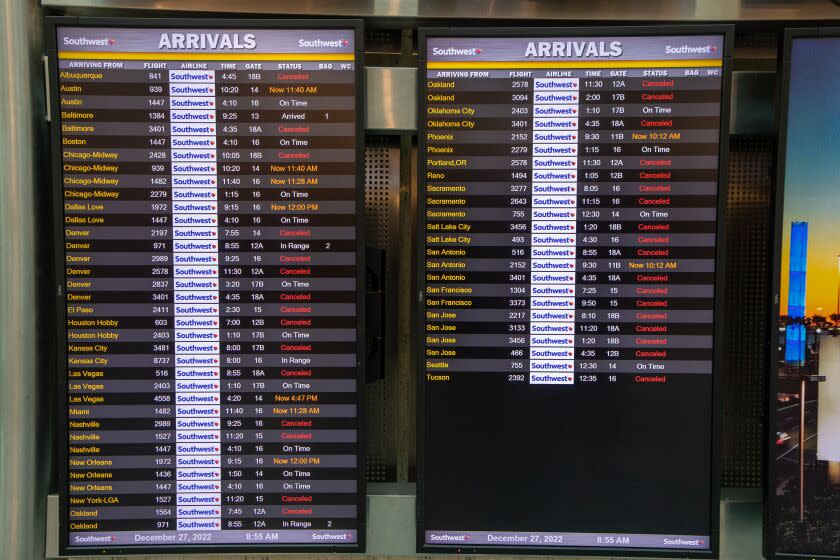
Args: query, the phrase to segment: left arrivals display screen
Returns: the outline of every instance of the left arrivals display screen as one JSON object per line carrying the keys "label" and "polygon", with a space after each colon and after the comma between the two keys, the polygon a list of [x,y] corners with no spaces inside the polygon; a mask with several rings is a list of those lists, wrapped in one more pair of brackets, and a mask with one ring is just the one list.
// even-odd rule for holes
{"label": "left arrivals display screen", "polygon": [[360,195],[361,111],[361,23],[354,21],[318,22],[210,21],[89,20],[58,18],[50,22],[50,61],[53,133],[59,310],[63,325],[58,348],[65,364],[62,379],[60,498],[61,549],[68,554],[257,549],[357,551],[363,548],[362,393],[358,348],[362,335]]}

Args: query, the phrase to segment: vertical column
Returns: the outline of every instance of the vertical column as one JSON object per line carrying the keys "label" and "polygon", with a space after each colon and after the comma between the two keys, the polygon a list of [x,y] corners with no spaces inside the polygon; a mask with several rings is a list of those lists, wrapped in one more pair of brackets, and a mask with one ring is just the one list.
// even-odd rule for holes
{"label": "vertical column", "polygon": [[[621,214],[624,232],[635,233],[626,264],[625,286],[616,286],[633,297],[623,299],[623,306],[634,311],[633,337],[626,346],[632,349],[631,361],[627,361],[635,383],[641,385],[665,384],[691,392],[707,384],[712,370],[716,219],[720,114],[720,69],[714,68],[699,71],[688,64],[689,68],[656,70],[655,78],[636,80],[619,76],[610,80],[612,115],[622,115],[613,119],[613,136],[621,136],[627,143],[627,152],[619,159],[625,167],[624,193],[636,191],[638,196],[624,196]],[[641,103],[622,103],[623,99],[632,96]]]}
{"label": "vertical column", "polygon": [[[68,527],[72,545],[110,543],[110,536],[78,533],[120,531],[130,524],[142,530],[169,529],[174,525],[172,474],[174,459],[172,352],[171,216],[168,202],[169,166],[168,95],[164,71],[122,67],[91,74],[63,70],[60,81],[62,113],[62,179],[67,333]],[[107,481],[107,484],[84,484],[80,481]],[[118,104],[112,97],[115,91],[121,94]]]}
{"label": "vertical column", "polygon": [[530,348],[529,383],[534,384],[574,384],[574,357],[577,238],[577,172],[579,97],[579,78],[561,77],[534,78],[533,115],[531,226]]}
{"label": "vertical column", "polygon": [[528,348],[530,241],[531,217],[532,83],[530,71],[499,71],[480,76],[449,79],[451,73],[433,71],[428,73],[428,105],[426,109],[426,173],[423,190],[425,206],[425,342],[424,349],[427,391],[431,399],[449,392],[445,385],[454,380],[480,386],[500,377],[509,383],[526,383],[529,360]]}
{"label": "vertical column", "polygon": [[45,254],[38,248],[46,245],[43,239],[49,230],[38,222],[38,209],[47,207],[47,189],[39,188],[47,182],[48,150],[44,149],[43,90],[41,60],[44,38],[40,3],[17,0],[0,1],[0,30],[4,39],[4,55],[0,61],[0,73],[15,78],[5,80],[0,92],[0,150],[4,157],[0,178],[0,316],[7,327],[0,338],[0,355],[4,356],[0,374],[0,492],[4,505],[0,512],[0,549],[6,558],[38,558],[43,557],[47,491],[52,439],[41,434],[50,433],[52,414],[43,412],[49,408],[48,376],[58,367],[44,350],[51,339],[48,328],[39,323],[39,304],[47,305],[37,294],[55,293],[55,286],[49,286],[49,292],[38,292],[47,287],[46,274],[41,273]]}
{"label": "vertical column", "polygon": [[[223,495],[223,528],[227,530],[265,528],[263,519],[257,524],[248,524],[253,512],[254,489],[264,490],[263,452],[264,434],[252,430],[264,422],[263,396],[254,394],[250,389],[265,378],[264,359],[253,346],[264,338],[264,319],[258,318],[263,312],[262,299],[253,296],[260,291],[251,292],[263,283],[266,272],[260,251],[262,244],[262,232],[259,225],[262,218],[263,156],[262,146],[265,140],[261,109],[258,98],[263,78],[262,65],[259,61],[245,64],[222,62],[219,73],[219,103],[222,126],[220,130],[220,208],[221,278],[223,307],[221,316],[223,409],[222,459]],[[261,514],[266,515],[264,495],[260,494],[254,501],[258,500]],[[250,382],[251,377],[262,379],[257,382]]]}
{"label": "vertical column", "polygon": [[617,288],[609,284],[622,280],[616,273],[621,265],[621,260],[606,261],[607,258],[619,259],[623,251],[615,245],[621,243],[622,223],[608,223],[620,219],[620,195],[623,170],[611,171],[602,168],[622,163],[617,159],[622,149],[612,144],[620,138],[600,129],[618,125],[619,119],[611,119],[612,114],[609,108],[604,106],[610,93],[606,90],[606,81],[601,75],[607,71],[588,69],[580,71],[579,96],[581,101],[578,139],[580,143],[578,215],[578,293],[577,304],[580,309],[577,315],[577,382],[593,384],[603,382],[602,372],[612,370],[615,364],[605,364],[602,360],[607,356],[616,356],[616,350],[603,348],[608,345],[618,346],[621,341],[616,326],[603,324],[609,319],[614,320],[616,316],[610,312],[619,302],[615,299],[607,300],[604,296],[617,294]]}
{"label": "vertical column", "polygon": [[[109,136],[122,133],[127,145],[135,145],[136,139],[146,150],[138,159],[144,162],[134,169],[142,175],[124,175],[109,183],[116,191],[105,194],[102,210],[124,226],[140,217],[145,227],[133,235],[103,235],[96,247],[119,254],[126,271],[133,268],[134,259],[126,255],[127,251],[152,251],[144,268],[136,268],[136,275],[145,277],[140,285],[153,291],[142,298],[145,305],[133,312],[123,313],[114,307],[112,325],[124,328],[133,326],[145,328],[142,352],[155,354],[141,362],[144,367],[125,369],[127,378],[144,380],[133,387],[131,381],[126,383],[125,400],[119,403],[124,411],[135,409],[136,413],[125,412],[121,416],[134,417],[135,427],[141,422],[153,430],[145,441],[146,447],[155,453],[150,465],[153,482],[143,483],[142,490],[148,519],[142,530],[173,530],[176,524],[174,504],[176,491],[173,479],[175,458],[174,372],[172,250],[172,230],[169,188],[171,184],[171,143],[168,116],[169,96],[165,66],[156,65],[142,69],[114,70],[107,81],[120,82],[121,75],[135,79],[121,85],[128,91],[142,95],[139,105],[125,98],[121,106],[141,109],[136,111],[114,111],[120,121],[141,121],[98,124],[98,131],[107,135],[99,146],[104,149],[113,141]],[[95,275],[115,277],[110,289],[122,294],[123,302],[141,299],[131,295],[130,281],[115,267],[114,273]],[[145,419],[143,409],[132,405],[143,385],[149,393],[148,403],[153,405],[153,418]],[[119,425],[113,431],[116,450],[130,448],[122,453],[143,453],[137,445],[125,444],[119,436]],[[136,198],[142,200],[136,210],[130,207],[121,212],[116,200],[132,200]],[[120,507],[136,496],[127,493],[124,500],[118,495],[114,507]],[[110,527],[100,524],[99,530],[124,529],[131,521],[122,521],[118,526]],[[99,85],[94,82],[83,86],[83,92],[98,93]],[[106,99],[105,107],[110,106],[114,99]],[[126,164],[120,171],[133,171]],[[130,489],[132,483],[126,483],[125,491]],[[109,84],[102,83],[107,93]],[[126,340],[117,333],[117,340]]]}
{"label": "vertical column", "polygon": [[[243,160],[244,151],[239,150],[247,142],[260,145],[262,130],[249,127],[244,121],[245,112],[240,110],[250,92],[246,81],[249,76],[259,76],[260,71],[246,72],[241,68],[245,65],[237,62],[220,62],[217,74],[217,105],[219,109],[219,195],[220,295],[221,301],[219,322],[220,326],[222,409],[221,457],[222,473],[222,530],[233,530],[247,528],[245,510],[250,482],[243,456],[253,454],[247,439],[248,420],[246,384],[248,359],[246,353],[249,303],[247,299],[247,279],[251,270],[246,267],[243,255],[249,248],[245,219],[250,216],[244,212],[250,193],[246,189],[252,185],[259,187],[260,177],[250,176],[251,165]],[[248,66],[260,66],[256,62]]]}
{"label": "vertical column", "polygon": [[219,368],[219,294],[217,202],[215,75],[214,70],[172,70],[169,74],[170,102],[170,119],[172,124],[173,243],[175,310],[175,351],[177,368],[176,393],[177,529],[182,530],[221,530],[220,448],[221,442]]}

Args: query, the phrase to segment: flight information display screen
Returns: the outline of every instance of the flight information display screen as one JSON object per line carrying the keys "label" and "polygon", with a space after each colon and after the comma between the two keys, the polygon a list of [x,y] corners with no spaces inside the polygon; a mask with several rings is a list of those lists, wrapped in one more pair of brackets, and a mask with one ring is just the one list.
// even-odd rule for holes
{"label": "flight information display screen", "polygon": [[835,156],[840,148],[837,126],[840,113],[835,93],[840,84],[840,28],[790,29],[785,36],[781,81],[778,164],[777,171],[774,270],[770,348],[766,496],[764,557],[840,557],[840,345],[840,239],[837,234],[837,213],[840,203],[837,179],[840,166]]}
{"label": "flight information display screen", "polygon": [[420,446],[418,546],[425,550],[513,550],[621,549],[621,554],[671,551],[674,555],[715,553],[717,538],[717,461],[715,363],[721,216],[725,190],[720,173],[727,129],[728,28],[630,29],[475,31],[426,30],[422,36],[418,294]]}
{"label": "flight information display screen", "polygon": [[60,19],[53,22],[51,60],[58,231],[61,311],[66,322],[60,350],[64,357],[61,459],[61,546],[69,553],[236,547],[358,549],[363,539],[364,492],[360,453],[361,380],[358,354],[361,316],[360,185],[360,30],[358,22],[223,22],[130,20],[126,23]]}

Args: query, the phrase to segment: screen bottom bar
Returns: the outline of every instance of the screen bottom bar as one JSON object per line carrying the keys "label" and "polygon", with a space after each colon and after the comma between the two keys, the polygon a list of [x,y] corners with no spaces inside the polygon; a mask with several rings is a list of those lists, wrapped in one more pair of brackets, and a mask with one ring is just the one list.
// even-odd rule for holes
{"label": "screen bottom bar", "polygon": [[659,549],[685,549],[710,550],[709,536],[682,535],[575,533],[465,531],[425,531],[425,544],[472,547],[498,546],[523,547],[579,547],[636,548]]}
{"label": "screen bottom bar", "polygon": [[168,546],[199,546],[209,544],[325,544],[330,543],[349,544],[357,542],[357,530],[285,530],[249,530],[171,531],[125,531],[103,532],[70,532],[69,537],[69,547]]}

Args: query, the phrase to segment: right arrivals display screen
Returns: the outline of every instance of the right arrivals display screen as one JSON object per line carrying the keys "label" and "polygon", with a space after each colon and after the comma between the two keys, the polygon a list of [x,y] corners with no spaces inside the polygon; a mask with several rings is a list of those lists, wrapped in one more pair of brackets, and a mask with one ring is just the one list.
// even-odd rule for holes
{"label": "right arrivals display screen", "polygon": [[710,555],[717,544],[717,504],[715,363],[721,209],[725,194],[720,175],[727,113],[727,28],[663,30],[635,29],[478,31],[426,30],[422,32],[418,292],[419,455],[418,546],[426,551],[567,551],[620,549],[622,554]]}
{"label": "right arrivals display screen", "polygon": [[840,206],[840,176],[838,123],[840,119],[837,94],[840,84],[840,29],[790,30],[786,36],[783,60],[779,156],[776,209],[775,272],[771,350],[766,516],[765,557],[802,555],[813,556],[840,556],[840,336],[840,238],[837,225]]}

